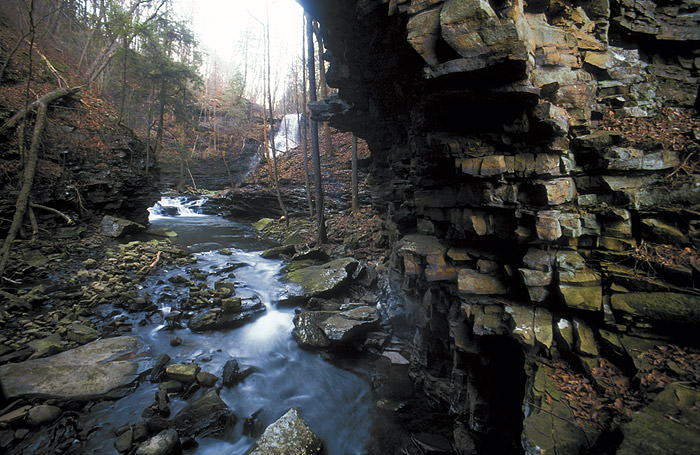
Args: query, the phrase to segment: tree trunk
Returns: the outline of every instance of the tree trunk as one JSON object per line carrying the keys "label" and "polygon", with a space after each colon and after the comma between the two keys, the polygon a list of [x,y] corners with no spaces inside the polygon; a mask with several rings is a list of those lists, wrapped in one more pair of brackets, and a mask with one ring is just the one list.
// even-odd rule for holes
{"label": "tree trunk", "polygon": [[[324,46],[320,31],[320,27],[318,23],[316,23],[315,31],[318,45],[319,45],[318,54],[319,64],[318,62],[319,70],[319,84],[321,99],[326,99],[329,94],[329,90],[325,76],[325,62],[322,58]],[[322,122],[322,135],[325,153],[333,153],[329,121]]]}
{"label": "tree trunk", "polygon": [[0,277],[2,277],[9,258],[11,247],[20,229],[27,210],[30,195],[37,164],[40,139],[45,123],[47,111],[47,104],[43,101],[39,105],[30,148],[26,165],[24,169],[22,186],[17,198],[15,212],[11,225],[0,252]]}
{"label": "tree trunk", "polygon": [[358,211],[359,209],[358,180],[358,155],[357,138],[353,133],[352,140],[352,167],[351,182],[352,204],[352,211]]}
{"label": "tree trunk", "polygon": [[164,114],[166,93],[166,89],[167,89],[165,76],[163,76],[160,89],[159,98],[158,127],[155,140],[156,142],[153,156],[154,162],[157,161],[162,148],[163,133],[164,127]]}
{"label": "tree trunk", "polygon": [[0,129],[0,136],[4,134],[7,130],[15,127],[24,117],[42,104],[49,105],[54,101],[61,98],[78,92],[82,87],[74,87],[70,88],[66,87],[48,93],[16,113],[9,119],[5,123]]}
{"label": "tree trunk", "polygon": [[287,224],[289,223],[289,219],[287,211],[282,198],[279,186],[276,154],[274,124],[271,93],[271,84],[270,39],[269,3],[268,1],[266,11],[266,35],[267,63],[268,95],[268,103],[270,123],[270,131],[273,166],[273,175],[276,194],[279,205]]}
{"label": "tree trunk", "polygon": [[[302,95],[303,103],[302,105],[303,113],[300,124],[301,128],[301,133],[303,157],[303,165],[304,171],[306,196],[308,205],[309,215],[311,218],[313,215],[313,205],[309,173],[308,164],[309,160],[307,143],[308,137],[308,120],[307,97],[307,80],[306,76],[307,72],[306,63],[306,40],[303,36],[302,43]],[[304,26],[305,17],[302,20],[302,29]]]}
{"label": "tree trunk", "polygon": [[[324,199],[321,175],[319,146],[318,135],[318,121],[311,118],[311,140],[315,182],[317,225],[317,242],[319,245],[327,241],[324,214]],[[309,95],[309,100],[312,104],[317,101],[316,91],[314,51],[313,38],[313,29],[310,16],[307,15],[307,25],[306,29],[308,53]]]}

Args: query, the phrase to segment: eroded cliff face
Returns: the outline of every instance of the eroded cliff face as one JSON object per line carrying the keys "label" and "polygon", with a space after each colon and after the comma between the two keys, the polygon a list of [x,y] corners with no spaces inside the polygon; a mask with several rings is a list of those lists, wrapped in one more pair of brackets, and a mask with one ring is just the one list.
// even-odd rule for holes
{"label": "eroded cliff face", "polygon": [[[692,352],[700,311],[695,252],[700,245],[700,180],[694,165],[700,131],[690,109],[696,102],[700,64],[700,9],[693,1],[403,0],[303,0],[304,7],[320,22],[329,52],[328,83],[338,89],[340,102],[332,103],[332,125],[364,136],[372,150],[374,203],[385,210],[387,225],[394,237],[393,270],[401,285],[408,314],[412,379],[451,416],[453,427],[443,429],[460,453],[518,453],[630,453],[697,450],[697,433],[689,422],[698,420],[698,358]],[[683,418],[664,419],[664,411]],[[676,380],[691,384],[665,386]]]}

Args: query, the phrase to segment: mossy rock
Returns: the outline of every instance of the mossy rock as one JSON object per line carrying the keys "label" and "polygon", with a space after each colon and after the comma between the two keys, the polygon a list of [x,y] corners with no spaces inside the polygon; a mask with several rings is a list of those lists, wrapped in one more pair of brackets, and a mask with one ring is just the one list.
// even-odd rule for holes
{"label": "mossy rock", "polygon": [[270,218],[262,218],[253,224],[253,226],[256,230],[261,231],[262,231],[272,223],[274,222],[274,220]]}
{"label": "mossy rock", "polygon": [[287,278],[291,281],[301,285],[306,295],[310,297],[330,297],[339,292],[344,286],[348,284],[352,276],[358,265],[358,261],[353,258],[340,258],[321,265],[302,268],[288,273]]}

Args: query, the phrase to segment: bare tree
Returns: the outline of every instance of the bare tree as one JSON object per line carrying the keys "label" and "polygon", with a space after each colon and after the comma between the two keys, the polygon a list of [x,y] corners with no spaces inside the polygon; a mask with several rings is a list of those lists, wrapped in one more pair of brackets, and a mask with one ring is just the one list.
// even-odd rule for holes
{"label": "bare tree", "polygon": [[[316,199],[317,229],[317,242],[319,245],[327,241],[324,214],[324,196],[321,176],[320,159],[318,135],[318,121],[311,118],[311,140],[314,171]],[[313,37],[313,28],[311,18],[307,15],[307,20],[306,31],[307,41],[309,85],[309,102],[313,103],[317,101],[316,91],[315,68],[315,63]]]}
{"label": "bare tree", "polygon": [[266,22],[265,26],[266,38],[266,56],[268,88],[268,103],[270,123],[270,135],[273,164],[273,175],[276,194],[280,208],[287,223],[289,223],[288,214],[282,198],[279,186],[278,173],[275,142],[274,119],[272,106],[271,85],[271,77],[270,34],[269,5],[269,0],[266,4]]}

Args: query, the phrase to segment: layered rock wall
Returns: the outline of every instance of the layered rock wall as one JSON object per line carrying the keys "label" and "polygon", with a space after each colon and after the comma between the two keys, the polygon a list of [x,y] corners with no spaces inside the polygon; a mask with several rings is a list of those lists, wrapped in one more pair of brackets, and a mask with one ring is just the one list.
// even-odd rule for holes
{"label": "layered rock wall", "polygon": [[[682,346],[695,343],[691,334],[700,318],[694,251],[700,241],[700,181],[693,164],[698,148],[698,122],[687,110],[696,102],[700,64],[700,8],[692,1],[433,0],[305,0],[304,6],[322,25],[330,62],[327,81],[339,90],[332,125],[366,137],[373,155],[374,204],[385,210],[387,225],[394,235],[393,269],[411,309],[411,365],[415,382],[453,417],[456,448],[467,454],[473,438],[485,453],[570,453],[601,448],[614,454],[636,410],[645,408],[645,399],[618,384],[607,391],[603,371],[639,382],[653,369],[642,359],[652,349],[672,342]],[[592,384],[590,394],[605,404],[598,410],[577,408],[558,379],[563,373]]]}

